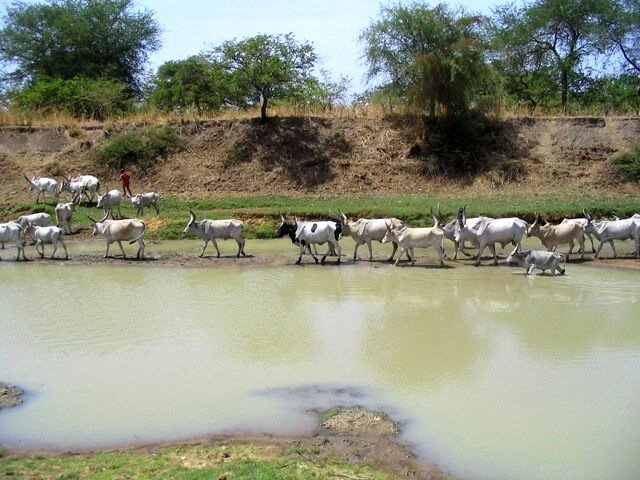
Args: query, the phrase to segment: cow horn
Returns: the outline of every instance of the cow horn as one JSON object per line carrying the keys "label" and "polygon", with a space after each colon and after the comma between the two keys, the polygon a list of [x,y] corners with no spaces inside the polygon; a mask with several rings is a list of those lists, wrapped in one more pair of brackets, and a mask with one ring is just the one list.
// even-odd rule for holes
{"label": "cow horn", "polygon": [[282,223],[286,223],[286,219],[284,215],[280,214],[280,218]]}
{"label": "cow horn", "polygon": [[95,224],[97,223],[97,221],[87,214],[84,215],[87,216],[92,223]]}
{"label": "cow horn", "polygon": [[583,214],[584,216],[587,220],[591,220],[591,218],[587,211],[583,207]]}
{"label": "cow horn", "polygon": [[196,218],[196,216],[192,209],[189,209],[190,217],[190,222],[195,222]]}

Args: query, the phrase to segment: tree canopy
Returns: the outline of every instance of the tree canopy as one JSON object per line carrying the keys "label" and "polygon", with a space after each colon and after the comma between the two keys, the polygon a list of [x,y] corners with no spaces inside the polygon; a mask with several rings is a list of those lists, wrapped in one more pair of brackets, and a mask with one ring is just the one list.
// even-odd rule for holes
{"label": "tree canopy", "polygon": [[484,70],[484,44],[481,37],[481,17],[469,15],[462,9],[454,10],[442,3],[432,8],[418,2],[407,5],[400,4],[390,7],[382,7],[378,19],[361,34],[360,39],[365,44],[364,57],[368,64],[368,79],[382,78],[388,82],[388,86],[407,98],[417,107],[434,115],[438,106],[446,113],[459,113],[467,110],[468,100],[467,94],[482,77]]}
{"label": "tree canopy", "polygon": [[18,83],[35,82],[43,78],[68,80],[78,77],[93,79],[107,79],[122,82],[130,92],[138,92],[149,54],[160,47],[160,28],[150,11],[135,11],[133,0],[48,0],[42,3],[28,4],[17,0],[7,8],[4,18],[4,26],[0,32],[0,59],[14,68],[9,73],[12,80]]}
{"label": "tree canopy", "polygon": [[245,91],[248,97],[253,97],[261,103],[261,118],[264,122],[267,118],[268,103],[271,99],[283,95],[297,85],[304,85],[305,81],[313,75],[311,73],[317,59],[313,46],[307,42],[298,42],[290,32],[289,34],[276,36],[263,34],[237,41],[227,41],[209,53],[213,60],[220,63],[233,77],[233,81],[241,91]]}

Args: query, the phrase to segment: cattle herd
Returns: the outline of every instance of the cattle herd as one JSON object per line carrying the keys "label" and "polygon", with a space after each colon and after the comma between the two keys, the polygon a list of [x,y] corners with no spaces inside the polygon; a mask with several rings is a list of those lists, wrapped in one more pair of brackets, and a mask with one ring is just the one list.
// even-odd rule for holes
{"label": "cattle herd", "polygon": [[[465,207],[460,207],[455,218],[446,223],[438,207],[438,214],[431,210],[434,223],[432,227],[410,227],[397,218],[386,218],[349,220],[342,212],[329,220],[301,221],[296,218],[288,221],[282,214],[276,233],[277,237],[287,236],[299,248],[298,265],[304,254],[309,254],[318,263],[317,246],[327,244],[327,251],[321,255],[320,263],[324,264],[328,255],[337,256],[336,264],[340,264],[342,250],[339,241],[344,236],[350,236],[354,242],[353,261],[358,260],[358,247],[367,244],[369,261],[374,260],[372,242],[391,243],[394,249],[388,260],[396,265],[404,255],[411,263],[416,261],[415,248],[431,248],[435,249],[440,266],[444,266],[446,238],[453,243],[454,252],[452,259],[456,260],[459,252],[471,257],[464,248],[477,248],[474,265],[479,265],[485,248],[489,248],[493,258],[493,263],[497,265],[496,244],[514,246],[506,261],[524,267],[529,275],[535,269],[564,274],[563,264],[572,253],[576,242],[581,259],[585,254],[585,236],[590,240],[592,251],[598,259],[605,242],[610,244],[615,259],[617,255],[614,240],[634,239],[635,245],[635,258],[640,257],[640,214],[612,220],[594,221],[585,209],[581,218],[565,219],[559,224],[553,225],[547,222],[538,213],[532,225],[519,218],[466,217]],[[75,177],[66,176],[61,183],[52,178],[40,177],[26,178],[29,188],[37,192],[36,202],[49,196],[55,206],[56,226],[51,225],[50,215],[42,213],[21,216],[15,220],[0,224],[0,243],[11,242],[18,248],[17,260],[27,259],[24,252],[25,238],[31,238],[40,257],[44,257],[44,244],[53,244],[53,259],[59,242],[62,246],[68,259],[68,252],[63,237],[71,232],[71,219],[77,205],[83,197],[103,210],[104,217],[98,221],[90,217],[92,234],[102,236],[106,243],[105,258],[109,255],[110,244],[117,243],[124,259],[127,257],[121,242],[138,243],[136,258],[144,258],[146,224],[138,219],[122,219],[120,207],[122,195],[116,188],[100,195],[100,182],[93,175],[80,175]],[[234,219],[196,221],[196,213],[189,209],[190,218],[184,230],[184,234],[194,234],[203,241],[202,257],[210,241],[220,258],[220,252],[216,240],[234,239],[239,247],[236,256],[245,255],[244,222]],[[137,216],[143,216],[145,207],[151,207],[159,214],[159,195],[153,191],[129,197]],[[545,250],[522,250],[521,246],[524,236],[539,238]],[[68,193],[73,196],[70,202],[58,203],[60,193]],[[556,252],[557,245],[570,245],[567,255]],[[594,238],[600,242],[595,249]]]}

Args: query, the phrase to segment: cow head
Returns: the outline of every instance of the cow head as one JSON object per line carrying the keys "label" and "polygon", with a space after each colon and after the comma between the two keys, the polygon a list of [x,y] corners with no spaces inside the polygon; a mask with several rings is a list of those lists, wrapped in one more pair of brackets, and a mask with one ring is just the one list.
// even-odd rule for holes
{"label": "cow head", "polygon": [[283,236],[288,235],[293,243],[296,243],[295,240],[297,229],[297,218],[295,218],[294,223],[288,223],[286,219],[283,215],[280,215],[281,222],[276,231],[276,236],[281,239]]}
{"label": "cow head", "polygon": [[100,220],[96,220],[89,216],[90,215],[85,214],[90,221],[91,223],[92,231],[92,235],[97,235],[95,234],[101,233],[103,225],[106,220],[108,216],[108,214],[104,214],[106,215]]}
{"label": "cow head", "polygon": [[531,250],[519,251],[514,251],[507,257],[506,262],[509,264],[514,264],[518,265],[523,266],[531,252]]}
{"label": "cow head", "polygon": [[190,218],[184,230],[183,229],[183,233],[187,234],[188,233],[192,233],[196,231],[198,227],[198,222],[196,222],[196,216],[193,210],[189,209],[190,217]]}
{"label": "cow head", "polygon": [[381,239],[381,243],[396,242],[397,242],[398,238],[396,231],[395,233],[395,228],[391,222],[386,220],[385,219],[386,232],[382,240]]}

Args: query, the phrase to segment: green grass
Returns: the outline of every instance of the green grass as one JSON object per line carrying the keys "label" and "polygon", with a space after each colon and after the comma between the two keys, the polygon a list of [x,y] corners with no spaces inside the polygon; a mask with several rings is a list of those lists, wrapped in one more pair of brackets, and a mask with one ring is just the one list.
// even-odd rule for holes
{"label": "green grass", "polygon": [[350,464],[339,458],[315,459],[293,448],[284,453],[256,445],[235,445],[191,445],[159,448],[151,452],[144,450],[130,450],[81,454],[12,454],[0,452],[0,478],[38,479],[94,479],[135,478],[140,480],[162,478],[192,480],[225,478],[230,479],[263,479],[267,480],[290,479],[304,480],[309,479],[359,478],[384,480],[389,477],[363,464]]}
{"label": "green grass", "polygon": [[[335,215],[342,210],[349,218],[395,216],[414,226],[429,226],[433,223],[429,210],[440,204],[441,211],[447,218],[452,218],[460,205],[467,205],[467,216],[486,215],[496,217],[518,216],[532,223],[536,212],[543,213],[549,221],[558,221],[565,217],[581,216],[583,207],[595,218],[610,216],[612,211],[624,215],[640,212],[640,199],[627,196],[580,191],[569,192],[563,191],[555,195],[494,194],[490,195],[471,195],[458,198],[439,198],[419,196],[394,196],[334,198],[273,196],[210,198],[183,200],[172,197],[160,198],[160,216],[151,209],[146,209],[144,219],[150,227],[147,236],[151,239],[175,239],[184,238],[183,230],[189,219],[189,208],[193,209],[199,220],[204,219],[238,218],[246,222],[246,238],[273,238],[282,213],[287,216],[295,215],[303,219],[325,218],[331,213]],[[13,205],[12,210],[0,209],[0,216],[4,219],[16,218],[19,214],[45,211],[54,216],[53,206],[40,204]],[[81,206],[74,216],[74,224],[86,229],[91,225],[87,214],[97,219],[102,218],[102,209]],[[134,210],[126,198],[121,209],[124,217],[134,217]]]}

